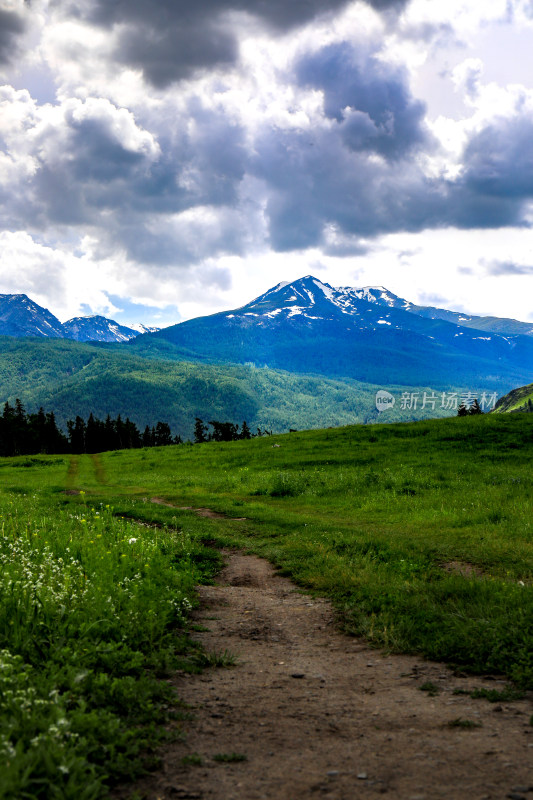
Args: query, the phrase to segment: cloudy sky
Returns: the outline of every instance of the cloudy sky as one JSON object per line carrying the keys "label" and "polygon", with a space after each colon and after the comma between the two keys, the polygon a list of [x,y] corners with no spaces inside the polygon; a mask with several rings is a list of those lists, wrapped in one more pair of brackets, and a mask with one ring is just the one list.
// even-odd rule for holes
{"label": "cloudy sky", "polygon": [[533,320],[533,0],[343,0],[12,0],[0,0],[0,293],[26,293],[63,320],[81,313],[103,313],[124,323],[136,321],[162,325],[240,305],[279,282],[311,274],[335,286],[383,285],[411,301],[479,313]]}

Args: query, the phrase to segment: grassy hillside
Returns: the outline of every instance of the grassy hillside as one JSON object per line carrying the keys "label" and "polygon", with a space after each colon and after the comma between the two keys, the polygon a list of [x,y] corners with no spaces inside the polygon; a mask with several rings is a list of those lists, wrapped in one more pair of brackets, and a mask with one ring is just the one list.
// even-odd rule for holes
{"label": "grassy hillside", "polygon": [[499,399],[493,413],[518,412],[531,412],[533,408],[530,404],[533,404],[533,384],[529,384],[515,389]]}
{"label": "grassy hillside", "polygon": [[[246,443],[173,449],[155,458],[149,454],[107,454],[103,462],[114,493],[149,496],[157,492],[179,505],[207,506],[248,520],[209,532],[222,543],[248,547],[271,558],[304,585],[334,598],[347,628],[393,650],[407,650],[450,661],[474,671],[497,671],[533,688],[533,544],[530,500],[533,483],[530,467],[533,454],[533,416],[498,415],[373,427],[350,427],[332,431],[311,432]],[[171,509],[163,511],[138,501],[122,507],[135,516],[169,520],[178,513]],[[178,522],[189,530],[191,521],[179,511]]]}
{"label": "grassy hillside", "polygon": [[[378,420],[375,405],[376,390],[380,387],[348,380],[332,380],[243,365],[209,365],[135,356],[125,349],[109,348],[61,340],[12,339],[0,336],[0,402],[20,397],[30,412],[41,406],[56,413],[60,425],[77,414],[87,418],[91,412],[103,419],[106,415],[128,417],[142,428],[160,420],[169,422],[174,432],[185,438],[192,438],[195,415],[207,421],[214,419],[240,423],[245,419],[253,431],[257,426],[280,432],[295,428],[325,427]],[[386,412],[387,420],[409,420],[417,417],[442,415],[442,410],[401,409],[398,401],[396,407]],[[405,387],[387,386],[399,401]]]}
{"label": "grassy hillside", "polygon": [[[531,519],[533,415],[501,414],[404,424],[346,427],[219,444],[189,445],[71,457],[23,457],[0,460],[0,563],[10,590],[0,594],[0,746],[4,797],[51,796],[97,800],[108,796],[110,784],[136,775],[168,725],[168,709],[174,701],[165,678],[173,669],[197,669],[203,664],[226,661],[200,652],[186,636],[187,611],[195,602],[194,585],[211,577],[219,559],[212,545],[241,547],[268,557],[301,585],[335,602],[343,628],[391,651],[412,652],[448,662],[469,673],[506,675],[520,689],[533,689],[533,524]],[[202,506],[220,512],[216,518],[199,517],[193,510]],[[167,507],[149,500],[164,497]]]}
{"label": "grassy hillside", "polygon": [[[530,467],[533,454],[533,417],[529,415],[487,415],[398,425],[354,426],[333,430],[307,432],[221,445],[212,443],[151,451],[108,453],[102,457],[100,478],[87,460],[77,483],[120,504],[123,513],[152,520],[175,521],[187,531],[197,530],[224,543],[245,546],[270,557],[303,584],[335,598],[348,628],[392,649],[421,652],[433,658],[448,660],[473,670],[500,672],[533,688],[533,542],[530,501],[533,484]],[[178,506],[207,506],[235,517],[247,517],[244,522],[221,525],[196,519],[191,513],[153,506],[145,501],[152,495],[163,496]]]}

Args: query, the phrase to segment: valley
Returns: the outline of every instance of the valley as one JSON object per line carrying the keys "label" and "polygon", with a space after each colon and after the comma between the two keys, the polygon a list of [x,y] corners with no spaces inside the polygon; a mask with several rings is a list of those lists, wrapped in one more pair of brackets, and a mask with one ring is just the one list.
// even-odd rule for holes
{"label": "valley", "polygon": [[[349,379],[339,379],[232,363],[201,363],[169,357],[167,353],[155,358],[132,349],[125,352],[91,344],[57,340],[24,339],[0,337],[0,379],[4,394],[2,400],[13,404],[19,397],[28,411],[53,410],[61,427],[66,431],[66,421],[80,415],[86,420],[90,413],[103,419],[106,415],[128,417],[142,429],[161,420],[169,421],[173,434],[192,440],[195,418],[226,420],[241,424],[245,419],[253,431],[258,427],[279,432],[298,429],[377,421],[380,415],[376,407],[376,393],[383,387]],[[392,421],[410,420],[456,413],[458,401],[450,408],[442,408],[440,392],[438,403],[421,408],[424,392],[431,396],[431,387],[388,384],[386,388],[395,394],[396,402],[383,416]],[[418,394],[420,401],[415,407],[402,407],[400,400],[405,391]],[[479,394],[480,398],[485,386],[482,382]]]}

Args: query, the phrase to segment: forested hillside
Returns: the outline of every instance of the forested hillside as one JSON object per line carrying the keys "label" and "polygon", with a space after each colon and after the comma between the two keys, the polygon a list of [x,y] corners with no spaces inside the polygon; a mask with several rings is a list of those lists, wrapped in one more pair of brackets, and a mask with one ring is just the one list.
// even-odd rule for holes
{"label": "forested hillside", "polygon": [[[348,380],[334,380],[244,365],[207,365],[184,361],[173,361],[129,355],[124,350],[60,340],[12,339],[0,336],[0,402],[21,400],[29,412],[37,412],[40,406],[55,413],[58,424],[66,431],[66,421],[79,414],[86,419],[91,413],[104,420],[107,415],[127,417],[142,429],[163,420],[169,422],[173,432],[185,439],[193,437],[195,417],[240,423],[245,419],[253,431],[257,427],[278,431],[299,428],[324,427],[377,420],[379,416],[375,406],[376,386]],[[438,408],[402,408],[398,402],[380,421],[403,420],[454,413]],[[406,387],[388,386],[399,398]],[[409,387],[409,393],[416,392],[417,387]],[[420,395],[427,387],[420,387]]]}

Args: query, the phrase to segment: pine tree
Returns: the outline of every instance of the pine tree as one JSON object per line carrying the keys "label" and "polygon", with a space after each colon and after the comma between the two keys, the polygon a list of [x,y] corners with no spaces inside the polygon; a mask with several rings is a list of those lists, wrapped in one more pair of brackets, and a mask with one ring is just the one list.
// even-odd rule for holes
{"label": "pine tree", "polygon": [[207,441],[206,434],[208,429],[206,425],[204,424],[202,419],[195,417],[194,438],[194,443],[203,443]]}
{"label": "pine tree", "polygon": [[158,422],[156,426],[155,438],[155,442],[156,446],[166,446],[172,444],[172,439],[170,426],[166,423]]}
{"label": "pine tree", "polygon": [[85,453],[85,425],[84,421],[80,416],[76,416],[75,421],[69,420],[67,423],[67,427],[70,444],[70,449],[72,453],[77,454]]}
{"label": "pine tree", "polygon": [[153,439],[151,430],[149,426],[147,425],[142,435],[142,447],[153,447]]}
{"label": "pine tree", "polygon": [[127,434],[125,429],[125,425],[122,420],[120,413],[115,420],[116,440],[116,447],[113,449],[125,449],[127,445],[126,444]]}
{"label": "pine tree", "polygon": [[87,421],[85,436],[85,448],[87,453],[95,453],[100,451],[100,446],[98,426],[93,414],[91,413]]}
{"label": "pine tree", "polygon": [[113,450],[117,449],[117,444],[116,425],[108,413],[106,419],[104,426],[105,447],[103,448],[106,450]]}
{"label": "pine tree", "polygon": [[213,427],[212,440],[219,442],[227,442],[236,440],[240,438],[238,426],[233,423],[227,422],[220,422],[213,420],[208,423]]}
{"label": "pine tree", "polygon": [[461,404],[458,409],[457,416],[462,417],[463,417],[467,416],[469,412],[468,409],[464,403],[461,403]]}
{"label": "pine tree", "polygon": [[25,410],[21,401],[18,397],[15,402],[15,412],[14,410],[15,418],[21,423],[25,423]]}
{"label": "pine tree", "polygon": [[2,418],[0,446],[0,451],[3,456],[12,456],[15,452],[14,429],[13,420],[14,422],[14,410],[7,401],[5,402]]}
{"label": "pine tree", "polygon": [[32,449],[29,432],[29,427],[24,406],[18,397],[15,402],[15,406],[12,419],[13,443],[14,455],[21,455],[30,453]]}
{"label": "pine tree", "polygon": [[68,440],[62,432],[58,428],[56,423],[55,416],[53,412],[46,413],[46,432],[45,436],[46,448],[46,452],[50,454],[55,453],[67,453],[69,448]]}
{"label": "pine tree", "polygon": [[28,427],[28,435],[29,447],[27,452],[32,453],[47,453],[46,442],[46,416],[43,408],[41,406],[38,413],[29,415],[27,429]]}
{"label": "pine tree", "polygon": [[251,437],[251,433],[248,425],[246,421],[243,421],[240,436],[241,439],[250,439]]}
{"label": "pine tree", "polygon": [[128,447],[136,449],[142,447],[142,441],[140,433],[136,425],[128,418],[126,420],[126,427],[128,442]]}

